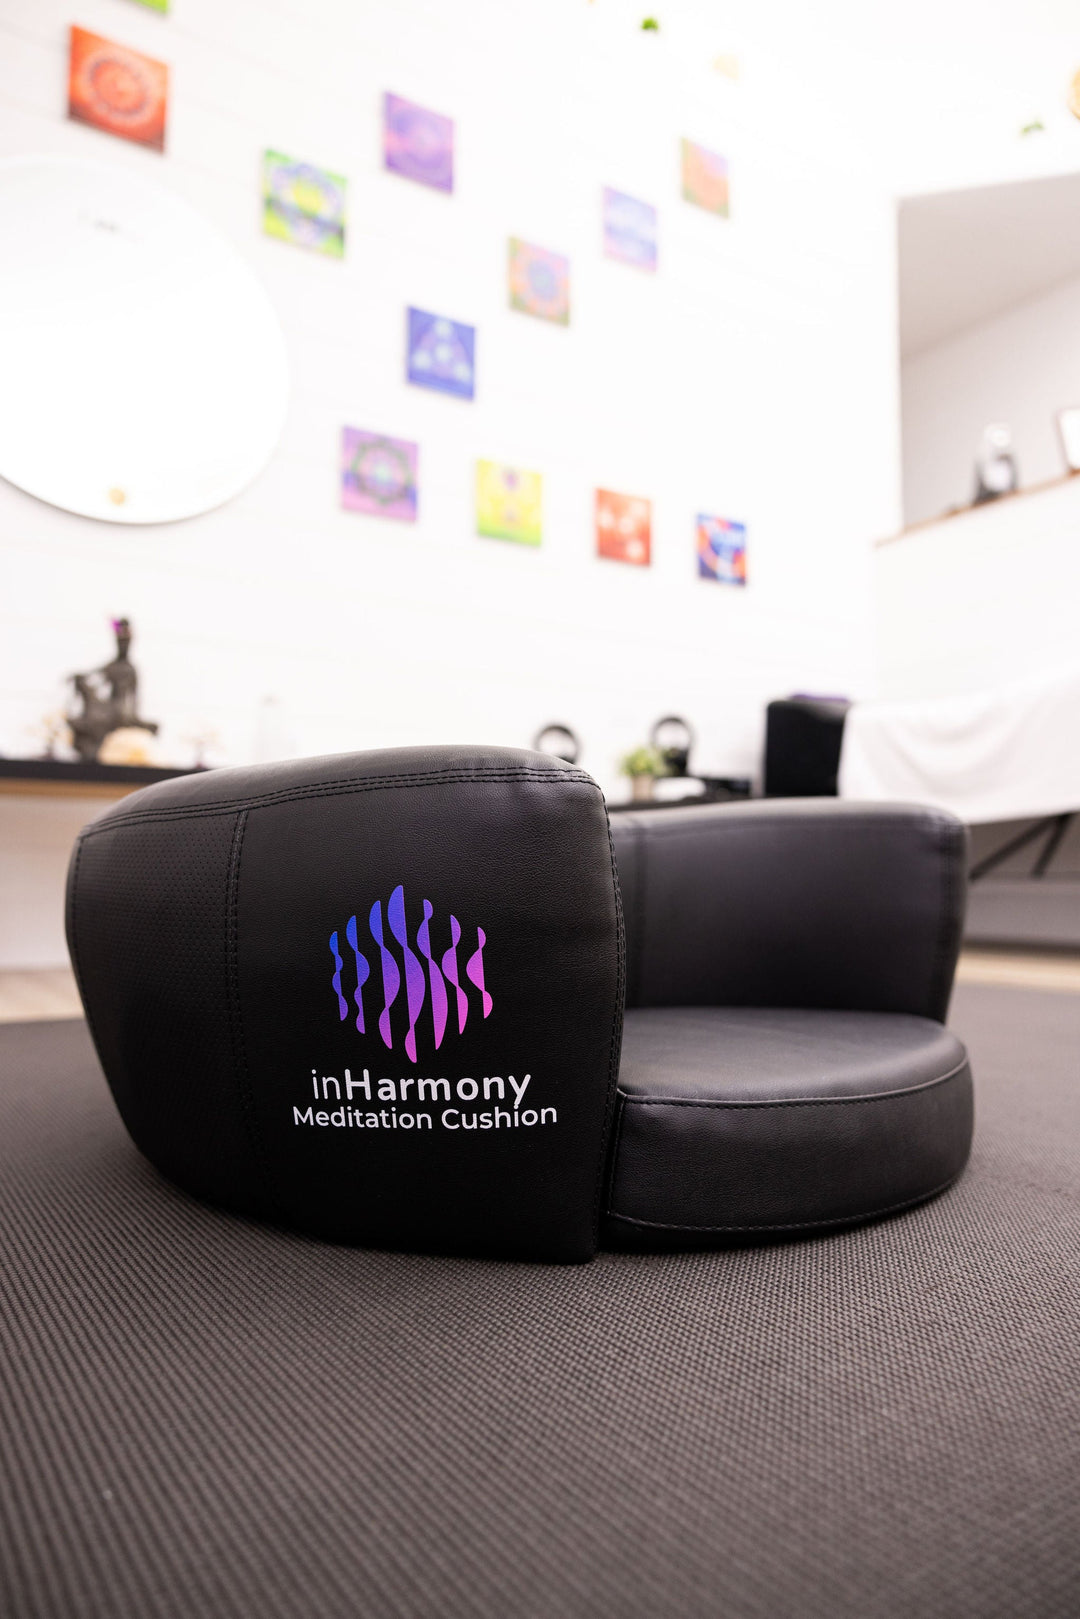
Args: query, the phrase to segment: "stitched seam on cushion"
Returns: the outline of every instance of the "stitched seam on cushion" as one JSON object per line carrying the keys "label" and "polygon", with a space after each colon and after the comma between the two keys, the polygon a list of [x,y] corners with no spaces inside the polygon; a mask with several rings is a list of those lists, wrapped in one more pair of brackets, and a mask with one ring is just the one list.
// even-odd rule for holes
{"label": "stitched seam on cushion", "polygon": [[944,1018],[949,998],[949,960],[952,934],[951,917],[956,886],[956,877],[960,864],[955,827],[949,821],[941,821],[942,833],[940,845],[942,872],[942,898],[930,980],[931,1016]]}
{"label": "stitched seam on cushion", "polygon": [[645,954],[645,940],[647,905],[647,870],[648,866],[647,825],[640,822],[634,828],[633,848],[637,866],[634,904],[633,983],[635,1005],[641,1004]]}
{"label": "stitched seam on cushion", "polygon": [[[619,890],[624,924],[624,946],[625,1000],[629,1001],[633,988],[632,947],[628,935],[632,925],[633,913],[630,899],[623,893],[621,876],[616,855],[611,812],[609,807],[608,812],[609,837]],[[623,874],[630,870],[634,856],[632,828],[626,831],[624,842]]]}
{"label": "stitched seam on cushion", "polygon": [[763,1109],[789,1107],[805,1107],[865,1104],[923,1094],[928,1090],[947,1083],[969,1067],[969,1058],[966,1054],[961,1062],[942,1076],[906,1088],[849,1097],[839,1096],[815,1098],[789,1098],[758,1101],[754,1100],[720,1101],[698,1098],[639,1098],[621,1090],[620,1094],[625,1104],[640,1106],[670,1106],[730,1109]]}
{"label": "stitched seam on cushion", "polygon": [[890,1205],[857,1214],[837,1216],[824,1220],[792,1222],[778,1222],[715,1226],[699,1226],[651,1221],[610,1211],[606,1218],[641,1227],[662,1230],[709,1233],[745,1231],[783,1231],[833,1227],[872,1219],[916,1205],[938,1194],[954,1183],[964,1166],[938,1185],[915,1196]]}
{"label": "stitched seam on cushion", "polygon": [[[737,828],[753,831],[763,826],[818,826],[832,828],[846,822],[866,828],[901,825],[911,826],[914,819],[922,819],[928,824],[951,831],[954,825],[952,821],[940,815],[916,812],[915,816],[900,813],[873,815],[860,822],[856,815],[841,815],[831,822],[825,814],[805,817],[801,822],[797,815],[782,816],[762,815],[731,816],[725,827],[726,836]],[[712,827],[724,817],[719,815],[706,821],[687,824],[684,813],[678,812],[683,817],[678,823],[674,819],[676,812],[673,808],[671,821],[665,820],[663,811],[648,814],[648,827],[654,835],[689,839],[702,836],[704,827]],[[720,804],[706,807],[722,811],[730,806]]]}
{"label": "stitched seam on cushion", "polygon": [[[725,818],[723,813],[710,816],[708,821],[690,821],[687,811],[671,807],[670,822],[664,809],[648,811],[648,830],[664,837],[701,837],[703,826],[713,826],[723,819],[727,822],[727,832],[739,827],[754,832],[760,826],[824,826],[830,831],[844,822],[863,827],[894,826],[911,826],[916,821],[925,821],[928,826],[945,827],[951,831],[955,824],[946,816],[917,810],[911,813],[875,814],[861,821],[856,814],[838,814],[833,822],[824,814],[809,814],[800,820],[796,813],[778,817],[773,814],[742,814]],[[703,809],[729,810],[731,805],[702,805]],[[670,831],[661,832],[663,826],[670,827]],[[626,811],[629,825],[631,811]],[[675,814],[681,817],[675,822]]]}
{"label": "stitched seam on cushion", "polygon": [[306,799],[333,796],[349,793],[419,786],[498,781],[528,781],[545,785],[566,785],[569,778],[575,785],[588,785],[600,792],[598,785],[587,774],[570,778],[543,773],[468,774],[370,778],[366,780],[323,783],[245,799],[236,799],[204,806],[197,803],[149,809],[127,816],[119,816],[113,821],[86,829],[88,836],[115,826],[136,824],[143,822],[236,813],[240,809],[247,810]]}
{"label": "stitched seam on cushion", "polygon": [[612,1142],[610,1156],[605,1151],[611,1131],[612,1112],[616,1105],[618,1073],[620,1069],[626,970],[625,933],[621,892],[610,821],[605,804],[605,816],[615,904],[618,946],[615,999],[602,1139],[593,1210],[593,1230],[598,1244],[606,1181],[609,1190],[616,1160],[615,1143]]}
{"label": "stitched seam on cushion", "polygon": [[607,1188],[606,1201],[609,1206],[615,1194],[616,1179],[624,1122],[626,1116],[625,1099],[622,1093],[618,1091],[617,1096],[618,1109],[613,1136],[609,1173],[607,1179]]}
{"label": "stitched seam on cushion", "polygon": [[403,788],[414,786],[511,781],[520,781],[552,786],[585,785],[602,794],[598,784],[586,773],[564,773],[488,770],[474,773],[420,773],[321,783],[205,805],[194,803],[151,808],[92,825],[82,835],[88,837],[117,827],[170,819],[228,814],[277,804],[348,793]]}
{"label": "stitched seam on cushion", "polygon": [[251,1146],[256,1167],[273,1199],[273,1186],[268,1157],[257,1120],[254,1097],[243,1038],[239,988],[238,941],[238,905],[240,862],[248,812],[243,809],[237,816],[227,872],[226,897],[226,998],[234,1074],[242,1118]]}

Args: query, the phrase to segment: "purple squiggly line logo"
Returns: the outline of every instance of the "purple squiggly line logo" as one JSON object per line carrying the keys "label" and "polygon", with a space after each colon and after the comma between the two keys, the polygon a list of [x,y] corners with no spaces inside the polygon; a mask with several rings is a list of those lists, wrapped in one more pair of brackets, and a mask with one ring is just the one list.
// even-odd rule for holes
{"label": "purple squiggly line logo", "polygon": [[[488,1019],[494,1002],[486,986],[484,954],[487,938],[483,928],[476,927],[477,946],[460,972],[457,949],[462,940],[462,927],[455,916],[449,915],[449,945],[439,958],[430,938],[434,909],[429,899],[422,900],[423,917],[415,931],[415,951],[410,944],[403,885],[396,886],[385,906],[385,923],[382,903],[377,900],[369,910],[368,929],[379,953],[383,1005],[376,1023],[385,1047],[393,1049],[394,1033],[390,1014],[403,984],[408,1025],[403,1040],[410,1061],[417,1061],[416,1031],[426,1003],[430,1002],[435,1049],[441,1047],[453,1004],[459,1034],[464,1032],[470,1009],[469,995],[462,976],[478,991],[481,1017]],[[355,962],[355,983],[351,996],[356,1008],[355,1025],[360,1034],[366,1032],[363,986],[372,978],[372,969],[360,946],[356,914],[349,918],[343,930]],[[330,981],[337,1003],[339,1021],[345,1022],[350,1012],[343,975],[347,970],[336,929],[328,940],[335,967]],[[401,954],[401,966],[390,945],[395,942]],[[447,988],[453,990],[453,1003]]]}
{"label": "purple squiggly line logo", "polygon": [[[346,930],[346,937],[354,953],[356,964],[357,983],[353,998],[357,1007],[356,1026],[359,1032],[365,1032],[362,991],[364,984],[370,976],[370,969],[366,959],[360,950],[357,936],[356,919],[355,915],[349,919]],[[342,1005],[340,1014],[342,1021],[347,1014],[347,1008],[340,994],[340,968],[336,981]],[[336,950],[336,932],[332,937],[332,949]]]}

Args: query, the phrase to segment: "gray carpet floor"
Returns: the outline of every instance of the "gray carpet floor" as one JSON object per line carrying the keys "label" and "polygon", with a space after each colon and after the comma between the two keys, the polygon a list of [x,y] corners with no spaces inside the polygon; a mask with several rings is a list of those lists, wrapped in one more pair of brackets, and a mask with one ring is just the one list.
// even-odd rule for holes
{"label": "gray carpet floor", "polygon": [[727,1619],[998,1619],[1080,1614],[1080,996],[970,987],[957,993],[952,1023],[972,1047],[979,1110],[973,1162],[961,1182],[937,1202],[876,1226],[797,1244],[688,1255],[605,1255],[583,1269],[452,1261],[322,1246],[203,1208],[164,1183],[128,1145],[79,1022],[0,1027],[0,1610],[7,1619],[382,1619],[386,1616],[723,1616]]}

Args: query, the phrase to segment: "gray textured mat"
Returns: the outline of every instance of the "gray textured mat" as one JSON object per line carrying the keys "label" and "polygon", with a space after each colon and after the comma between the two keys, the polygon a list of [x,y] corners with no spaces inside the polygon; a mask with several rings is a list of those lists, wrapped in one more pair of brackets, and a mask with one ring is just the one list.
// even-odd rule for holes
{"label": "gray textured mat", "polygon": [[796,1245],[681,1256],[606,1255],[581,1270],[462,1262],[328,1248],[206,1210],[164,1184],[128,1146],[79,1023],[0,1027],[0,1260],[6,1293],[0,1323],[0,1611],[9,1619],[99,1619],[567,1615],[865,1619],[1075,1616],[1080,1603],[1080,997],[970,988],[958,993],[953,1023],[973,1048],[979,1114],[973,1163],[957,1187],[935,1203],[879,1226]]}

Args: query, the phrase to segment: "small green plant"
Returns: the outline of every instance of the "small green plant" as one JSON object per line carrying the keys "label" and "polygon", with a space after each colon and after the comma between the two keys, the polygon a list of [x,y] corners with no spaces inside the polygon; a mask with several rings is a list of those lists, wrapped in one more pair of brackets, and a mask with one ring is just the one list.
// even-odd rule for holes
{"label": "small green plant", "polygon": [[668,774],[668,767],[661,753],[652,746],[642,745],[624,755],[620,762],[620,772],[629,778],[650,777],[662,777]]}
{"label": "small green plant", "polygon": [[642,31],[660,31],[660,24],[658,18],[649,16],[643,19],[641,26]]}

